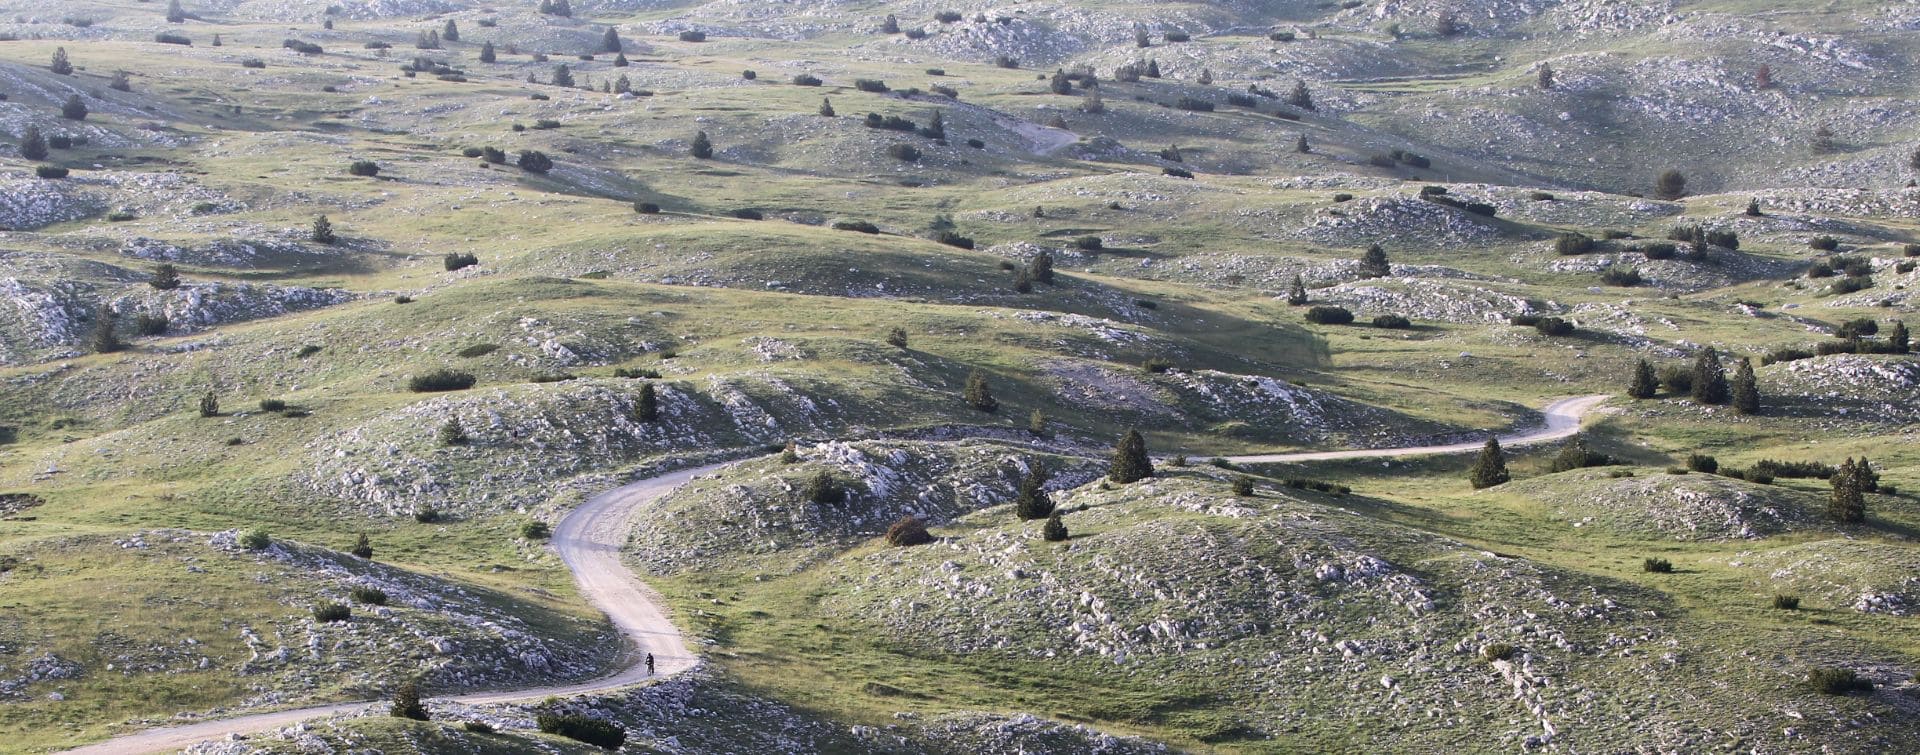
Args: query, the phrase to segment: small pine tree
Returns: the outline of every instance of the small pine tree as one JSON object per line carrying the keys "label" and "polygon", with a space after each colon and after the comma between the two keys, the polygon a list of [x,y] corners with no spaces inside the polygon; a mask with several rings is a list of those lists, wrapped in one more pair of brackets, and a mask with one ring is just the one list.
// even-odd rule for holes
{"label": "small pine tree", "polygon": [[1722,405],[1729,402],[1731,394],[1723,366],[1715,349],[1707,347],[1697,356],[1692,368],[1692,399],[1698,403],[1709,405]]}
{"label": "small pine tree", "polygon": [[1360,259],[1359,270],[1362,277],[1369,278],[1387,277],[1391,275],[1391,263],[1382,246],[1378,244],[1371,244]]}
{"label": "small pine tree", "polygon": [[885,34],[899,34],[901,30],[898,20],[894,14],[888,14],[883,20],[881,27],[881,31]]}
{"label": "small pine tree", "polygon": [[1196,82],[1204,86],[1211,86],[1215,81],[1210,69],[1204,68],[1201,73]]}
{"label": "small pine tree", "polygon": [[641,422],[655,422],[658,418],[658,400],[655,386],[651,383],[646,383],[641,386],[636,402],[634,413],[635,419]]}
{"label": "small pine tree", "polygon": [[1730,396],[1733,408],[1742,415],[1754,415],[1760,412],[1760,397],[1757,389],[1756,378],[1750,360],[1743,357],[1739,361],[1730,385]]}
{"label": "small pine tree", "polygon": [[885,338],[886,343],[895,348],[903,350],[907,349],[909,345],[909,336],[906,330],[901,327],[893,327],[888,332]]}
{"label": "small pine tree", "polygon": [[1161,69],[1156,59],[1151,59],[1148,63],[1144,73],[1145,77],[1157,79],[1162,77]]}
{"label": "small pine tree", "polygon": [[221,34],[215,34],[212,39],[211,46],[216,47],[224,46]]}
{"label": "small pine tree", "polygon": [[1538,88],[1545,90],[1549,90],[1553,89],[1555,82],[1555,73],[1550,64],[1543,63],[1538,70],[1537,79]]}
{"label": "small pine tree", "polygon": [[114,72],[107,87],[116,91],[126,92],[130,92],[132,88],[130,80],[127,72],[122,70]]}
{"label": "small pine tree", "polygon": [[185,12],[178,0],[170,0],[165,17],[169,23],[184,23],[187,17]]}
{"label": "small pine tree", "polygon": [[1659,383],[1655,370],[1646,360],[1642,359],[1637,362],[1633,379],[1628,391],[1629,396],[1636,399],[1649,399],[1657,395]]}
{"label": "small pine tree", "polygon": [[1055,281],[1054,259],[1049,253],[1041,251],[1030,261],[1027,269],[1031,278],[1036,281],[1045,284],[1052,285]]}
{"label": "small pine tree", "polygon": [[1303,154],[1307,154],[1311,153],[1311,147],[1306,136],[1302,133],[1297,137],[1294,148],[1295,152]]}
{"label": "small pine tree", "polygon": [[1887,339],[1888,350],[1892,353],[1899,354],[1905,354],[1910,352],[1910,338],[1908,330],[1903,321],[1895,321],[1893,326],[1889,332]]}
{"label": "small pine tree", "polygon": [[1854,523],[1864,521],[1865,517],[1865,508],[1864,489],[1858,467],[1852,458],[1848,458],[1835,472],[1829,480],[1831,489],[1828,511],[1829,517],[1837,521]]}
{"label": "small pine tree", "polygon": [[103,305],[96,313],[94,328],[89,340],[92,350],[96,353],[110,353],[119,351],[126,347],[116,333],[115,313]]}
{"label": "small pine tree", "polygon": [[1015,514],[1020,520],[1027,521],[1048,518],[1054,513],[1055,505],[1048,493],[1043,488],[1046,478],[1045,474],[1036,463],[1023,478],[1019,485],[1015,501]]}
{"label": "small pine tree", "polygon": [[797,450],[797,442],[789,440],[784,446],[780,456],[781,463],[789,465],[798,463],[800,460]]}
{"label": "small pine tree", "polygon": [[1136,429],[1129,429],[1117,444],[1113,454],[1108,478],[1115,483],[1128,484],[1154,476],[1154,470],[1146,449],[1144,439]]}
{"label": "small pine tree", "polygon": [[1028,425],[1028,432],[1035,436],[1045,436],[1047,429],[1047,416],[1041,410],[1035,409],[1030,413]]}
{"label": "small pine tree", "polygon": [[62,117],[69,120],[82,121],[86,119],[90,111],[78,93],[70,95],[63,105],[61,111]]}
{"label": "small pine tree", "polygon": [[1051,514],[1043,528],[1043,539],[1048,542],[1063,542],[1068,540],[1070,536],[1068,530],[1063,521],[1061,513],[1057,511]]}
{"label": "small pine tree", "polygon": [[1310,90],[1303,80],[1296,80],[1295,84],[1286,97],[1285,102],[1290,105],[1305,110],[1312,111],[1316,109]]}
{"label": "small pine tree", "polygon": [[311,227],[309,237],[312,242],[320,244],[333,244],[337,239],[329,219],[325,214],[316,216]]}
{"label": "small pine tree", "polygon": [[1286,299],[1287,304],[1294,306],[1303,306],[1309,302],[1309,297],[1301,275],[1296,274],[1291,282]]}
{"label": "small pine tree", "polygon": [[1749,203],[1745,210],[1745,215],[1752,217],[1758,217],[1765,216],[1759,201],[1758,198],[1751,198]]}
{"label": "small pine tree", "polygon": [[1017,293],[1031,293],[1033,289],[1032,280],[1031,276],[1028,270],[1024,268],[1020,268],[1015,271],[1012,287]]}
{"label": "small pine tree", "polygon": [[837,114],[828,98],[824,98],[818,112],[820,116],[832,118],[837,116]]}
{"label": "small pine tree", "polygon": [[484,42],[478,56],[478,60],[483,63],[495,63],[497,59],[496,52],[492,42],[488,41]]}
{"label": "small pine tree", "polygon": [[67,52],[63,47],[57,47],[52,56],[49,68],[53,73],[60,75],[71,75],[74,70]]}
{"label": "small pine tree", "polygon": [[209,391],[200,398],[198,404],[198,411],[200,416],[204,418],[209,418],[218,417],[220,413],[218,399],[215,393]]}
{"label": "small pine tree", "polygon": [[1774,84],[1770,65],[1765,64],[1761,64],[1755,72],[1755,83],[1758,88],[1765,89],[1771,88]]}
{"label": "small pine tree", "polygon": [[1234,478],[1232,485],[1233,491],[1236,496],[1245,497],[1253,496],[1255,492],[1255,483],[1252,477],[1241,475]]}
{"label": "small pine tree", "polygon": [[612,52],[619,53],[623,52],[623,43],[617,31],[616,27],[609,26],[603,35],[602,39],[601,48],[603,52]]}
{"label": "small pine tree", "polygon": [[617,55],[612,64],[615,67],[622,68],[630,66],[630,62],[623,52],[615,54]]}
{"label": "small pine tree", "polygon": [[1489,438],[1478,456],[1469,473],[1469,482],[1474,489],[1482,489],[1503,484],[1510,481],[1511,477],[1507,469],[1504,452],[1496,438]]}
{"label": "small pine tree", "polygon": [[562,87],[571,87],[575,86],[575,81],[570,68],[566,63],[561,63],[556,66],[552,75],[551,83],[555,86]]}
{"label": "small pine tree", "polygon": [[37,126],[29,125],[25,130],[19,146],[19,152],[24,159],[38,161],[47,159],[50,154],[49,145],[42,132]]}
{"label": "small pine tree", "polygon": [[470,439],[458,417],[450,417],[440,428],[438,432],[438,439],[441,444],[447,446],[465,445]]}
{"label": "small pine tree", "polygon": [[970,372],[966,380],[963,392],[963,398],[970,407],[983,412],[993,412],[997,410],[998,404],[992,395],[985,374],[976,368]]}
{"label": "small pine tree", "polygon": [[1093,114],[1101,114],[1107,111],[1101,91],[1098,87],[1089,87],[1086,91],[1079,109],[1082,113]]}
{"label": "small pine tree", "polygon": [[430,720],[430,715],[422,703],[418,683],[413,680],[408,680],[397,687],[394,692],[390,712],[392,717],[423,721]]}
{"label": "small pine tree", "polygon": [[446,21],[443,29],[439,34],[439,39],[450,42],[456,42],[460,40],[460,33],[455,21],[451,19]]}
{"label": "small pine tree", "polygon": [[704,131],[698,131],[691,142],[690,153],[695,159],[710,159],[713,155],[714,150],[709,135]]}
{"label": "small pine tree", "polygon": [[157,290],[172,290],[180,287],[181,281],[177,268],[169,263],[163,263],[155,268],[149,280],[150,286]]}
{"label": "small pine tree", "polygon": [[360,533],[354,546],[351,548],[350,553],[355,556],[362,559],[369,560],[373,558],[374,552],[369,537],[364,533]]}
{"label": "small pine tree", "polygon": [[830,472],[826,470],[820,470],[808,483],[804,492],[807,500],[817,504],[827,504],[841,502],[845,497],[845,492],[839,485]]}
{"label": "small pine tree", "polygon": [[1049,83],[1049,90],[1053,93],[1059,95],[1071,95],[1073,92],[1073,87],[1071,82],[1066,76],[1063,70],[1057,70],[1051,77]]}

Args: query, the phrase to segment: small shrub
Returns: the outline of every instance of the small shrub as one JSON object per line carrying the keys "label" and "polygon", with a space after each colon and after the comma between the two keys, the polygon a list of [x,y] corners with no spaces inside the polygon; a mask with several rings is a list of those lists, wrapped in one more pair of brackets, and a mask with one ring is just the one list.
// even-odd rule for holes
{"label": "small shrub", "polygon": [[913,145],[904,143],[896,143],[886,148],[886,153],[892,158],[906,162],[918,162],[922,156],[921,151]]}
{"label": "small shrub", "polygon": [[330,602],[322,602],[313,607],[312,612],[315,620],[324,623],[348,622],[351,618],[351,609],[346,605]]}
{"label": "small shrub", "polygon": [[376,162],[365,160],[359,160],[350,164],[349,169],[350,175],[361,177],[377,177],[381,170]]}
{"label": "small shrub", "polygon": [[420,509],[415,512],[414,517],[418,523],[427,524],[439,523],[443,518],[442,514],[434,507],[429,506]]}
{"label": "small shrub", "polygon": [[1558,317],[1541,317],[1535,325],[1536,331],[1545,336],[1564,336],[1572,334],[1576,329],[1573,323]]}
{"label": "small shrub", "polygon": [[801,73],[792,77],[791,83],[798,86],[818,87],[822,85],[822,80],[815,76],[807,73]]}
{"label": "small shrub", "polygon": [[259,404],[260,410],[264,412],[279,412],[284,411],[287,407],[287,403],[282,399],[260,399]]}
{"label": "small shrub", "polygon": [[1636,268],[1629,268],[1614,266],[1604,271],[1602,275],[1602,282],[1607,285],[1622,287],[1632,287],[1640,285],[1645,281]]}
{"label": "small shrub", "polygon": [[1643,560],[1643,571],[1651,573],[1672,573],[1673,567],[1669,560],[1662,558],[1647,558]]}
{"label": "small shrub", "polygon": [[1255,484],[1253,478],[1243,475],[1236,477],[1232,483],[1232,487],[1233,491],[1236,496],[1246,497],[1253,496],[1255,492]]}
{"label": "small shrub", "polygon": [[1399,315],[1389,314],[1382,314],[1373,318],[1372,323],[1374,327],[1386,329],[1406,329],[1411,327],[1411,322],[1405,317]]}
{"label": "small shrub", "polygon": [[636,202],[632,205],[636,213],[646,215],[658,214],[662,211],[658,204],[650,202]]}
{"label": "small shrub", "polygon": [[1171,177],[1189,179],[1194,178],[1194,174],[1187,169],[1175,167],[1165,167],[1162,171],[1163,175]]}
{"label": "small shrub", "polygon": [[697,43],[706,41],[707,37],[705,33],[701,31],[691,30],[679,32],[678,37],[680,42]]}
{"label": "small shrub", "polygon": [[971,250],[975,248],[975,241],[971,238],[962,236],[950,230],[944,230],[937,233],[934,240],[938,243],[958,248]]}
{"label": "small shrub", "polygon": [[1101,252],[1104,248],[1104,242],[1099,236],[1089,235],[1077,237],[1073,243],[1076,248],[1083,251],[1094,252]]}
{"label": "small shrub", "polygon": [[439,369],[416,375],[411,378],[408,385],[409,390],[416,393],[464,390],[471,388],[477,381],[473,374],[446,369]]}
{"label": "small shrub", "polygon": [[886,534],[886,539],[889,544],[895,547],[907,547],[926,544],[935,540],[927,530],[924,522],[916,517],[909,515],[901,518],[891,525]]}
{"label": "small shrub", "polygon": [[1687,468],[1692,471],[1708,474],[1713,474],[1719,472],[1719,465],[1715,456],[1691,453],[1686,460]]}
{"label": "small shrub", "polygon": [[854,80],[854,85],[857,90],[863,92],[881,94],[889,92],[890,88],[883,80],[859,78]]}
{"label": "small shrub", "polygon": [[351,589],[349,596],[353,602],[369,605],[386,605],[389,599],[388,595],[379,589],[367,586],[356,586]]}
{"label": "small shrub", "polygon": [[1809,240],[1809,246],[1815,250],[1826,251],[1833,251],[1839,249],[1839,240],[1830,236],[1819,236]]}
{"label": "small shrub", "polygon": [[545,540],[551,536],[550,526],[544,521],[535,520],[524,523],[520,529],[521,537],[528,540]]}
{"label": "small shrub", "polygon": [[70,171],[67,167],[60,166],[40,165],[35,167],[35,173],[39,178],[46,179],[63,179],[69,177]]}
{"label": "small shrub", "polygon": [[1575,233],[1560,234],[1555,243],[1555,249],[1557,253],[1567,256],[1585,254],[1592,252],[1596,246],[1593,240],[1583,234]]}
{"label": "small shrub", "polygon": [[539,712],[535,719],[537,727],[542,733],[555,734],[609,750],[618,750],[626,740],[626,730],[611,722],[582,715],[550,712]]}
{"label": "small shrub", "polygon": [[1174,365],[1171,361],[1160,357],[1151,357],[1143,362],[1142,369],[1148,373],[1159,374],[1165,373],[1172,369]]}
{"label": "small shrub", "polygon": [[1637,250],[1650,260],[1665,260],[1672,259],[1678,254],[1678,248],[1676,244],[1664,242],[1642,244]]}
{"label": "small shrub", "polygon": [[301,347],[296,353],[296,358],[304,359],[313,356],[323,350],[323,347],[317,345],[309,344]]}
{"label": "small shrub", "polygon": [[477,344],[463,348],[457,353],[459,357],[470,358],[484,356],[494,352],[500,348],[497,344],[485,343],[487,344]]}
{"label": "small shrub", "polygon": [[1801,602],[1800,596],[1784,594],[1776,594],[1772,597],[1771,604],[1772,608],[1779,610],[1798,610]]}
{"label": "small shrub", "polygon": [[455,271],[480,264],[476,255],[469,253],[452,253],[444,256],[443,265],[446,271]]}
{"label": "small shrub", "polygon": [[247,550],[254,551],[263,551],[272,544],[271,536],[264,530],[256,529],[247,532],[240,536],[238,543]]}
{"label": "small shrub", "polygon": [[859,232],[867,234],[877,234],[881,231],[875,224],[862,220],[841,220],[833,223],[831,227],[836,230]]}
{"label": "small shrub", "polygon": [[1832,667],[1817,667],[1810,670],[1806,679],[1807,686],[1815,691],[1831,695],[1844,695],[1853,692],[1871,692],[1875,686],[1869,681],[1861,678],[1851,669]]}
{"label": "small shrub", "polygon": [[464,722],[462,725],[463,730],[470,733],[483,734],[494,734],[496,730],[489,724],[482,721],[470,720]]}
{"label": "small shrub", "polygon": [[1517,651],[1512,645],[1505,643],[1490,643],[1481,647],[1480,652],[1482,659],[1490,663],[1497,660],[1501,661],[1510,660]]}
{"label": "small shrub", "polygon": [[1352,323],[1354,319],[1353,313],[1343,307],[1331,306],[1315,306],[1308,309],[1304,316],[1307,322],[1326,325],[1343,325]]}

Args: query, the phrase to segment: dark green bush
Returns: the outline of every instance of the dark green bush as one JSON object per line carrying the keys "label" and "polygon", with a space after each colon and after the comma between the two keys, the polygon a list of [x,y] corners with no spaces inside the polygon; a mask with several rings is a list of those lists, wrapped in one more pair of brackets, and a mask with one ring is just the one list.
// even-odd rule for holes
{"label": "dark green bush", "polygon": [[908,515],[901,518],[891,525],[886,534],[886,539],[889,544],[896,547],[907,547],[930,543],[935,540],[928,531],[923,521],[913,516]]}
{"label": "dark green bush", "polygon": [[1403,316],[1392,314],[1382,314],[1373,318],[1372,323],[1374,327],[1386,329],[1406,329],[1412,327],[1409,319]]}
{"label": "dark green bush", "polygon": [[881,231],[875,224],[862,220],[841,220],[833,223],[832,228],[836,230],[851,231],[869,234],[877,234]]}
{"label": "dark green bush", "polygon": [[351,610],[347,605],[329,602],[322,602],[313,607],[312,612],[315,619],[320,622],[325,623],[345,622],[351,619]]}
{"label": "dark green bush", "polygon": [[446,271],[455,271],[479,264],[477,256],[470,253],[451,253],[444,256],[443,265]]}
{"label": "dark green bush", "polygon": [[351,175],[362,177],[377,177],[381,169],[377,163],[367,160],[359,160],[350,164],[349,171]]}
{"label": "dark green bush", "polygon": [[287,404],[284,400],[268,398],[260,400],[259,405],[260,410],[264,412],[278,412],[283,411],[287,408]]}
{"label": "dark green bush", "polygon": [[1853,692],[1871,692],[1875,687],[1870,681],[1860,678],[1854,670],[1835,667],[1817,667],[1809,670],[1806,680],[1807,686],[1815,691],[1832,695],[1844,695]]}
{"label": "dark green bush", "polygon": [[39,178],[46,179],[63,179],[68,177],[70,173],[69,169],[62,166],[41,165],[35,167],[35,173]]}
{"label": "dark green bush", "polygon": [[1669,560],[1662,558],[1647,558],[1643,560],[1643,571],[1651,573],[1672,573],[1673,567]]}
{"label": "dark green bush", "polygon": [[255,529],[247,532],[240,536],[238,543],[247,550],[256,551],[264,550],[270,546],[272,542],[270,535],[263,530]]}
{"label": "dark green bush", "polygon": [[1343,325],[1352,323],[1354,319],[1353,313],[1343,307],[1331,306],[1315,306],[1308,309],[1304,316],[1307,322],[1316,324],[1335,325]]}
{"label": "dark green bush", "polygon": [[416,375],[411,378],[408,385],[410,392],[439,392],[469,389],[477,382],[473,374],[446,369],[439,369]]}
{"label": "dark green bush", "polygon": [[1774,609],[1783,610],[1798,610],[1800,606],[1801,600],[1799,596],[1784,594],[1777,594],[1772,597],[1771,605]]}
{"label": "dark green bush", "polygon": [[356,586],[350,589],[349,597],[355,602],[368,605],[386,605],[390,597],[380,589],[368,586]]}
{"label": "dark green bush", "polygon": [[459,357],[471,358],[484,356],[498,350],[499,346],[495,344],[486,343],[488,344],[477,344],[463,348],[457,353]]}
{"label": "dark green bush", "polygon": [[523,524],[520,531],[522,537],[529,540],[543,540],[551,537],[551,527],[543,521],[535,520]]}
{"label": "dark green bush", "polygon": [[1535,325],[1536,330],[1543,335],[1552,336],[1564,336],[1572,334],[1576,329],[1573,323],[1558,317],[1541,317]]}

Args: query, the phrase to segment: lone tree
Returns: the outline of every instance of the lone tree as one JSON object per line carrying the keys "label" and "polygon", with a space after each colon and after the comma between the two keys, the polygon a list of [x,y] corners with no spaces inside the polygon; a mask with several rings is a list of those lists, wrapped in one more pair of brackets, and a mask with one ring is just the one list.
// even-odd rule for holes
{"label": "lone tree", "polygon": [[323,214],[316,217],[312,224],[309,237],[312,242],[322,244],[334,244],[337,237],[327,216]]}
{"label": "lone tree", "polygon": [[1550,64],[1543,63],[1538,70],[1537,79],[1537,84],[1540,89],[1545,90],[1549,90],[1553,89],[1555,81],[1555,73]]}
{"label": "lone tree", "polygon": [[439,39],[450,42],[456,42],[460,40],[460,33],[455,21],[451,19],[446,21],[443,29],[439,35]]}
{"label": "lone tree", "polygon": [[934,538],[927,530],[924,522],[915,516],[908,515],[901,518],[891,525],[886,534],[886,539],[890,545],[897,547],[907,547],[925,544],[933,542]]}
{"label": "lone tree", "polygon": [[564,63],[557,64],[552,75],[551,83],[555,86],[566,87],[572,87],[576,85],[570,67]]}
{"label": "lone tree", "polygon": [[1832,489],[1828,509],[1828,517],[1841,522],[1860,522],[1865,520],[1865,487],[1861,469],[1852,458],[1848,458],[1835,472],[1829,480]]}
{"label": "lone tree", "polygon": [[1290,105],[1305,110],[1312,111],[1316,109],[1309,89],[1303,80],[1297,80],[1295,84],[1286,97],[1285,102]]}
{"label": "lone tree", "polygon": [[977,410],[985,412],[993,412],[997,410],[998,404],[992,395],[984,373],[976,369],[969,373],[963,391],[963,398],[968,405]]}
{"label": "lone tree", "polygon": [[210,390],[199,399],[198,406],[198,411],[201,417],[209,418],[218,417],[220,413],[217,395]]}
{"label": "lone tree", "polygon": [[1035,281],[1051,286],[1055,281],[1054,260],[1049,253],[1042,251],[1031,259],[1027,269],[1030,277]]}
{"label": "lone tree", "polygon": [[643,422],[655,422],[658,418],[658,401],[655,386],[651,383],[646,383],[641,386],[635,405],[634,415],[637,420]]}
{"label": "lone tree", "polygon": [[1063,542],[1069,539],[1070,535],[1062,519],[1061,513],[1056,511],[1050,515],[1043,529],[1043,537],[1046,542]]}
{"label": "lone tree", "polygon": [[818,112],[818,114],[824,117],[836,117],[837,114],[832,105],[829,98],[824,98]]}
{"label": "lone tree", "polygon": [[394,691],[390,713],[392,717],[422,721],[431,720],[428,712],[422,703],[418,683],[414,680],[408,680],[399,685]]}
{"label": "lone tree", "polygon": [[163,263],[155,268],[149,280],[150,286],[157,290],[170,290],[179,288],[181,281],[177,268],[169,263]]}
{"label": "lone tree", "polygon": [[1691,389],[1691,397],[1698,403],[1708,405],[1725,405],[1731,400],[1731,391],[1720,358],[1715,349],[1707,347],[1696,358],[1691,371],[1692,384]]}
{"label": "lone tree", "polygon": [[815,474],[808,482],[804,490],[805,498],[812,503],[821,504],[839,503],[845,499],[845,492],[829,471],[822,469]]}
{"label": "lone tree", "polygon": [[170,0],[165,17],[169,23],[183,23],[187,18],[186,13],[178,0]]}
{"label": "lone tree", "polygon": [[1742,356],[1737,366],[1731,382],[1730,393],[1732,406],[1739,413],[1745,415],[1754,415],[1760,412],[1760,398],[1757,388],[1755,375],[1750,360]]}
{"label": "lone tree", "polygon": [[71,75],[74,70],[68,55],[64,47],[57,47],[52,56],[49,68],[53,73],[60,75]]}
{"label": "lone tree", "polygon": [[713,155],[714,150],[709,135],[703,130],[697,132],[691,143],[690,154],[697,159],[710,159]]}
{"label": "lone tree", "polygon": [[1682,173],[1676,170],[1667,170],[1660,174],[1656,180],[1655,193],[1658,198],[1666,200],[1676,200],[1686,195],[1686,178]]}
{"label": "lone tree", "polygon": [[1028,521],[1046,518],[1054,514],[1055,504],[1043,487],[1046,480],[1046,475],[1039,465],[1035,463],[1029,470],[1020,483],[1015,502],[1015,513],[1020,520]]}
{"label": "lone tree", "polygon": [[116,333],[115,314],[110,308],[103,306],[96,312],[94,328],[89,339],[89,345],[95,353],[110,353],[122,350],[126,346]]}
{"label": "lone tree", "polygon": [[355,544],[349,552],[360,559],[371,560],[374,554],[369,537],[364,533],[359,534]]}
{"label": "lone tree", "polygon": [[1489,438],[1478,456],[1469,473],[1470,484],[1475,489],[1482,489],[1503,484],[1512,480],[1507,469],[1504,452],[1496,438]]}
{"label": "lone tree", "polygon": [[1382,246],[1376,243],[1369,246],[1359,261],[1359,270],[1362,277],[1369,278],[1387,277],[1391,275],[1391,264]]}
{"label": "lone tree", "polygon": [[885,338],[886,343],[891,346],[898,349],[904,350],[909,347],[909,334],[904,328],[896,326],[890,329]]}
{"label": "lone tree", "polygon": [[90,112],[78,93],[70,95],[63,105],[61,111],[62,117],[69,120],[82,121],[86,119]]}
{"label": "lone tree", "polygon": [[1633,378],[1627,394],[1634,399],[1651,399],[1658,393],[1659,381],[1654,369],[1645,359],[1637,361]]}
{"label": "lone tree", "polygon": [[623,52],[623,43],[617,31],[616,27],[609,26],[603,35],[602,39],[601,48],[603,52],[611,52],[618,53]]}
{"label": "lone tree", "polygon": [[1109,479],[1116,483],[1125,484],[1131,483],[1154,476],[1154,470],[1143,439],[1137,429],[1129,429],[1117,444],[1112,457]]}
{"label": "lone tree", "polygon": [[543,152],[538,150],[523,150],[516,159],[517,166],[527,172],[538,174],[547,174],[554,166],[553,160]]}
{"label": "lone tree", "polygon": [[1028,425],[1028,431],[1031,435],[1038,436],[1042,436],[1046,435],[1047,427],[1047,416],[1040,409],[1035,409],[1030,413]]}
{"label": "lone tree", "polygon": [[465,445],[470,439],[458,417],[450,417],[439,429],[437,435],[439,441],[442,445],[449,446]]}
{"label": "lone tree", "polygon": [[1292,306],[1303,306],[1310,301],[1301,275],[1296,274],[1293,279],[1288,291],[1286,302]]}
{"label": "lone tree", "polygon": [[1887,345],[1889,352],[1897,354],[1905,354],[1910,352],[1910,338],[1908,330],[1903,321],[1895,321],[1887,338]]}
{"label": "lone tree", "polygon": [[881,27],[882,34],[899,34],[901,31],[897,17],[893,14],[888,14],[883,20]]}
{"label": "lone tree", "polygon": [[1307,154],[1311,152],[1311,147],[1306,136],[1303,132],[1297,137],[1294,148],[1295,152],[1303,154]]}
{"label": "lone tree", "polygon": [[50,153],[48,143],[40,129],[36,126],[31,125],[26,128],[19,146],[19,151],[22,157],[28,160],[38,161],[47,159]]}
{"label": "lone tree", "polygon": [[484,42],[478,56],[478,60],[483,63],[494,63],[497,59],[495,49],[491,41]]}
{"label": "lone tree", "polygon": [[1755,85],[1761,89],[1767,89],[1774,86],[1772,71],[1770,65],[1762,64],[1755,70]]}

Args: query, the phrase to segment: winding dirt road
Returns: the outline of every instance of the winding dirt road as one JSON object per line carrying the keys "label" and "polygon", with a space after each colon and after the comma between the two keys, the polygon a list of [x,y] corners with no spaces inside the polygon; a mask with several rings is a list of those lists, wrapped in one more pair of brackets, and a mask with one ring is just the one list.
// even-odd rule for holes
{"label": "winding dirt road", "polygon": [[[583,596],[608,614],[611,621],[635,646],[634,664],[613,675],[575,684],[434,698],[472,704],[516,702],[605,691],[649,679],[643,655],[651,652],[656,658],[655,676],[669,676],[691,668],[698,662],[660,606],[659,598],[622,563],[620,554],[639,510],[699,475],[715,471],[725,464],[713,464],[638,481],[592,498],[565,517],[555,530],[551,544],[572,572]],[[174,727],[150,729],[66,752],[93,755],[133,755],[180,750],[199,741],[282,728],[304,720],[340,714],[357,714],[383,706],[384,702],[361,701],[234,717]],[[1566,438],[1578,431],[1583,417],[1608,396],[1590,396],[1557,400],[1544,409],[1545,429],[1499,438],[1504,446],[1522,446]],[[1287,462],[1455,453],[1479,450],[1481,442],[1388,449],[1248,455],[1227,458],[1236,463]]]}

